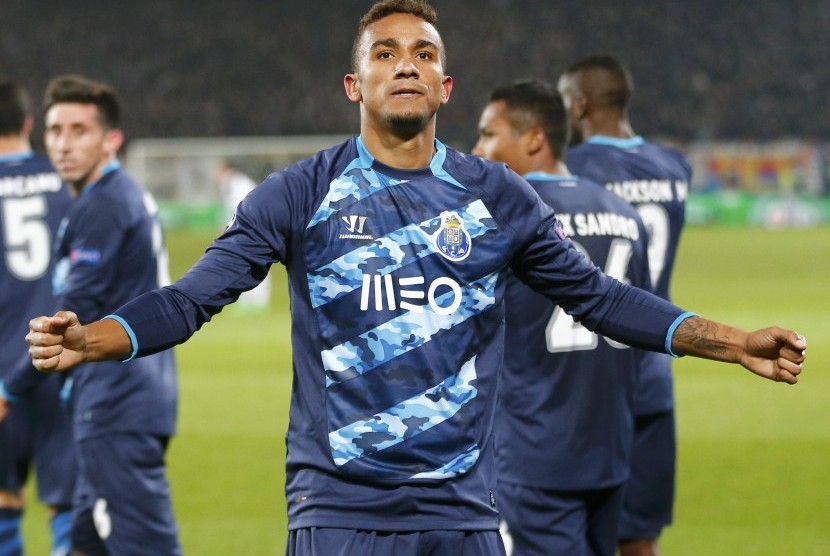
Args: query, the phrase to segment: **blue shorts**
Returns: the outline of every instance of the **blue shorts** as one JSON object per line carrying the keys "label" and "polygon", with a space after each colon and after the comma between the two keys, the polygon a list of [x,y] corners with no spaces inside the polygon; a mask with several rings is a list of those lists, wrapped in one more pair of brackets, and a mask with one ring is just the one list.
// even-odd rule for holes
{"label": "blue shorts", "polygon": [[165,475],[164,456],[168,438],[154,435],[121,433],[103,435],[82,440],[78,444],[80,475],[73,513],[72,538],[73,549],[88,556],[123,555],[169,556],[181,554],[176,523],[173,515],[169,484]]}
{"label": "blue shorts", "polygon": [[327,528],[305,528],[289,531],[286,556],[440,556],[448,555],[457,556],[507,556],[497,530],[475,531],[436,530],[400,533],[380,531]]}
{"label": "blue shorts", "polygon": [[9,414],[0,427],[0,489],[14,491],[22,489],[27,479],[30,468],[34,466],[39,499],[45,504],[58,507],[69,507],[72,502],[76,478],[78,473],[72,434],[72,412],[60,401],[60,393],[63,383],[62,377],[57,374],[44,378],[28,395],[9,405]]}
{"label": "blue shorts", "polygon": [[617,530],[623,502],[623,485],[595,490],[561,491],[548,490],[499,482],[499,510],[503,519],[501,530],[504,542],[511,556],[541,556],[552,555],[587,556],[614,556],[617,544]]}
{"label": "blue shorts", "polygon": [[675,488],[676,456],[676,441],[674,411],[635,417],[635,441],[632,452],[630,479],[626,483],[622,518],[618,535],[621,541],[644,539],[658,539],[663,528],[672,523]]}

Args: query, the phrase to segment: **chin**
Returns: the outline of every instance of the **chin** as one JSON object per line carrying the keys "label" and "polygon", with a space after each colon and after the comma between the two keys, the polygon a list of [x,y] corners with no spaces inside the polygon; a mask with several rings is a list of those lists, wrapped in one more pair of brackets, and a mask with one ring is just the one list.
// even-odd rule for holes
{"label": "chin", "polygon": [[387,122],[392,126],[396,128],[402,128],[411,129],[415,128],[419,129],[423,129],[430,118],[428,115],[419,113],[407,113],[403,114],[390,114],[387,118]]}

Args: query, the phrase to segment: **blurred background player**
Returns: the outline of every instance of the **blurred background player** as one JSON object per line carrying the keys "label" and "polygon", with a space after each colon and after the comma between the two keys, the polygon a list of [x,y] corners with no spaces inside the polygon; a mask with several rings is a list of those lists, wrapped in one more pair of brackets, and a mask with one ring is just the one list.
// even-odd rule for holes
{"label": "blurred background player", "polygon": [[23,337],[28,327],[28,315],[54,311],[55,300],[52,294],[52,245],[60,222],[71,200],[68,191],[52,168],[47,157],[32,152],[30,137],[33,127],[30,97],[22,87],[12,81],[0,81],[0,410],[0,556],[20,555],[23,550],[19,527],[24,502],[22,490],[30,468],[34,464],[39,499],[50,508],[53,556],[69,554],[70,544],[71,503],[77,471],[72,440],[70,412],[59,400],[64,378],[34,372]]}
{"label": "blurred background player", "polygon": [[[224,226],[230,226],[232,220],[235,216],[238,205],[258,185],[247,174],[229,160],[222,160],[217,169],[217,177],[220,188],[220,193],[224,208]],[[269,274],[261,283],[251,290],[241,293],[236,306],[248,311],[266,311],[270,308],[271,292],[271,279]]]}
{"label": "blurred background player", "polygon": [[[566,70],[559,80],[558,87],[566,106],[572,131],[583,143],[568,150],[567,159],[571,170],[606,187],[636,207],[649,233],[649,264],[654,292],[669,301],[669,284],[685,216],[685,202],[691,177],[691,166],[681,153],[645,140],[634,133],[628,119],[628,105],[633,91],[632,80],[628,69],[614,56],[597,54],[578,61]],[[675,488],[676,440],[671,361],[668,355],[662,355],[642,367],[639,374],[634,403],[636,419],[635,445],[632,454],[630,479],[627,483],[619,535],[621,556],[644,556],[657,554],[657,540],[663,528],[671,523]]]}
{"label": "blurred background player", "polygon": [[[542,556],[556,554],[576,556],[613,556],[616,550],[617,530],[622,504],[622,486],[628,475],[628,465],[633,438],[633,394],[639,360],[652,354],[630,348],[587,330],[550,300],[511,277],[505,296],[507,345],[523,347],[506,351],[496,422],[500,503],[506,547],[513,556]],[[568,129],[565,110],[559,94],[549,84],[527,80],[495,89],[481,115],[478,141],[472,153],[505,163],[523,176],[555,212],[572,242],[608,274],[640,288],[650,289],[645,229],[634,207],[591,181],[570,174],[564,160]]]}
{"label": "blurred background player", "polygon": [[[89,319],[102,318],[134,296],[169,283],[166,254],[156,206],[150,194],[122,170],[116,156],[125,138],[119,127],[120,107],[116,93],[106,84],[69,74],[51,79],[45,94],[45,144],[54,167],[69,185],[74,199],[58,237],[55,283],[62,305]],[[74,432],[79,454],[80,474],[73,519],[73,549],[87,556],[133,554],[171,555],[180,553],[169,487],[165,474],[165,451],[176,426],[177,382],[173,352],[168,350],[139,360],[108,363],[104,367],[80,366],[73,371]]]}

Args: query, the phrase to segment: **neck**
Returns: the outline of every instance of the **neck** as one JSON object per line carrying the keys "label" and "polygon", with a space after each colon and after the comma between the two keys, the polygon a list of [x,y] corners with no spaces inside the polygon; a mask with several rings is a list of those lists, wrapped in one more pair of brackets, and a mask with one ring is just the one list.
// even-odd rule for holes
{"label": "neck", "polygon": [[77,197],[86,187],[97,182],[103,177],[106,166],[116,158],[112,157],[110,158],[105,158],[98,162],[88,173],[77,180],[70,182],[70,185],[72,190]]}
{"label": "neck", "polygon": [[613,116],[602,116],[592,119],[586,119],[583,123],[582,128],[583,136],[587,139],[593,136],[598,135],[619,138],[630,138],[636,136],[626,117]]}
{"label": "neck", "polygon": [[390,167],[401,169],[416,169],[425,167],[429,165],[435,153],[435,127],[433,118],[425,128],[403,132],[394,130],[382,131],[365,124],[361,124],[361,134],[365,147],[376,160]]}
{"label": "neck", "polygon": [[5,136],[0,136],[0,153],[5,155],[22,153],[31,151],[31,146],[29,141],[27,138],[16,135],[9,135]]}
{"label": "neck", "polygon": [[542,172],[553,175],[566,176],[570,176],[571,174],[567,167],[563,162],[559,161],[553,161],[533,171]]}
{"label": "neck", "polygon": [[525,175],[537,172],[552,175],[567,176],[571,175],[566,165],[555,157],[548,150],[548,154],[532,161],[523,168],[518,173]]}

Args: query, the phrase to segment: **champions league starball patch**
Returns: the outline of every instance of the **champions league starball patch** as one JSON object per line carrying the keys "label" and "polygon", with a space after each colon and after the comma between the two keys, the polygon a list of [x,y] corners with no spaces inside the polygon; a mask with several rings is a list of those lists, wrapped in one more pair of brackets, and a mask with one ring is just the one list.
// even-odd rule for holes
{"label": "champions league starball patch", "polygon": [[435,244],[440,254],[452,261],[460,261],[465,259],[469,255],[472,246],[471,237],[464,227],[464,223],[456,212],[444,212],[440,215],[442,224],[435,238]]}

